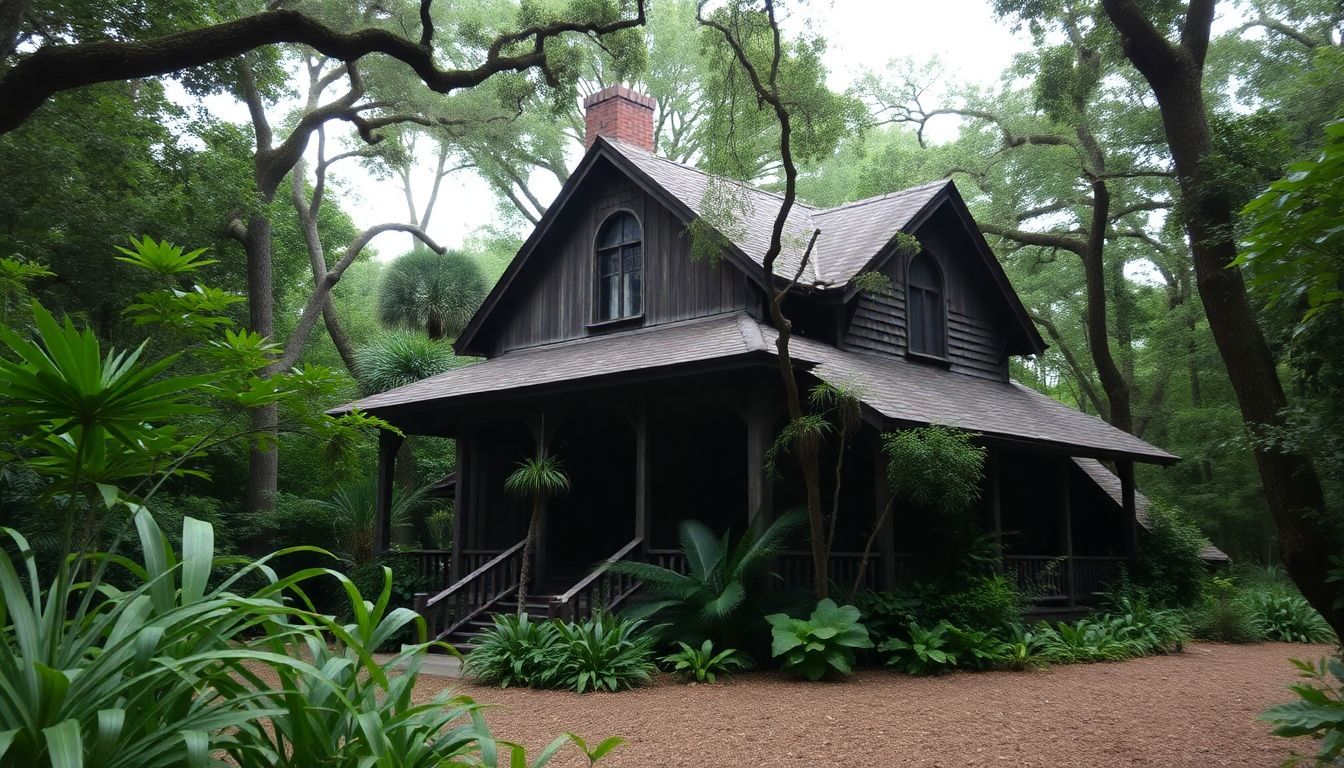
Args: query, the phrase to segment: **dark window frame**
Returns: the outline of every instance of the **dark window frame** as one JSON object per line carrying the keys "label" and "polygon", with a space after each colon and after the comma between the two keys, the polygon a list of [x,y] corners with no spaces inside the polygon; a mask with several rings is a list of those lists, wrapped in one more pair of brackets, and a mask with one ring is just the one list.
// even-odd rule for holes
{"label": "dark window frame", "polygon": [[[595,329],[637,321],[643,318],[645,258],[642,221],[634,211],[627,208],[620,208],[607,215],[595,230],[593,245],[593,303],[589,328]],[[619,226],[626,217],[634,224],[636,238],[627,238],[622,234],[615,243],[603,246],[603,237],[611,226]],[[637,303],[627,307],[628,277],[634,275],[638,284]],[[614,312],[610,314],[610,289],[607,279],[615,277],[616,305]],[[613,254],[615,271],[604,273],[604,257]],[[633,250],[637,256],[637,265],[626,269],[627,256]]]}
{"label": "dark window frame", "polygon": [[[927,251],[921,251],[910,258],[906,266],[906,319],[907,341],[906,348],[907,356],[946,363],[948,359],[948,308],[946,294],[946,275],[937,258]],[[934,285],[929,285],[915,279],[915,266],[922,258],[931,268]]]}

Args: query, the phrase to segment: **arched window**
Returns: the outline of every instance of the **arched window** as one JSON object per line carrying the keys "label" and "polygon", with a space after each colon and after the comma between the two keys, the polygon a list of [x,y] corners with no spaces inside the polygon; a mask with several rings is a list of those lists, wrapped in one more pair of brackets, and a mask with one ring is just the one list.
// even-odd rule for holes
{"label": "arched window", "polygon": [[638,220],[630,212],[619,212],[607,218],[599,230],[596,245],[597,275],[597,321],[607,321],[638,316],[642,311],[642,274],[643,268],[641,232]]}
{"label": "arched window", "polygon": [[946,357],[946,310],[944,302],[944,283],[942,273],[934,258],[929,253],[920,253],[913,258],[909,265],[907,285],[907,306],[909,349],[912,353],[932,356],[941,358]]}

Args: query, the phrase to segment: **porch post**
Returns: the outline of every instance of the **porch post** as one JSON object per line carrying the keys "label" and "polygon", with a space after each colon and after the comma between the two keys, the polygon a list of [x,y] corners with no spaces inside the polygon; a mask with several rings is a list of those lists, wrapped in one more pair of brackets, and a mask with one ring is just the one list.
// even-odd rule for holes
{"label": "porch post", "polygon": [[754,521],[758,515],[762,516],[763,522],[767,524],[773,520],[772,497],[772,486],[765,470],[765,458],[771,445],[770,412],[766,402],[758,399],[749,402],[745,412],[747,432],[747,518],[749,522]]}
{"label": "porch post", "polygon": [[373,551],[375,555],[385,552],[388,548],[392,539],[391,520],[391,511],[394,488],[394,477],[396,456],[404,438],[388,430],[380,430],[378,449],[377,492],[373,536]]}
{"label": "porch post", "polygon": [[1072,526],[1072,515],[1069,468],[1071,460],[1067,457],[1061,460],[1059,476],[1060,490],[1060,502],[1062,507],[1063,521],[1063,530],[1066,570],[1066,583],[1069,607],[1073,607],[1077,603],[1075,567],[1073,549]]}
{"label": "porch post", "polygon": [[[897,566],[895,542],[895,520],[889,517],[883,523],[882,529],[877,533],[879,550],[882,561],[880,588],[889,590],[895,588],[897,580]],[[873,511],[875,525],[881,517],[891,499],[891,490],[887,478],[885,457],[880,436],[874,442],[874,455],[875,507]],[[893,515],[898,510],[892,509]]]}
{"label": "porch post", "polygon": [[464,574],[462,568],[462,554],[467,545],[465,540],[470,512],[471,496],[469,488],[471,482],[473,457],[472,444],[472,433],[469,428],[459,427],[455,435],[456,452],[455,483],[455,494],[453,511],[450,568],[450,585],[458,582]]}
{"label": "porch post", "polygon": [[1134,468],[1132,460],[1124,459],[1116,459],[1117,472],[1121,483],[1122,507],[1125,519],[1129,527],[1129,552],[1131,559],[1138,559],[1139,528],[1136,511]]}
{"label": "porch post", "polygon": [[1004,559],[1000,475],[1000,459],[997,451],[991,449],[988,455],[989,471],[990,499],[993,529],[994,544],[996,553],[996,572],[1001,575],[1004,573]]}
{"label": "porch post", "polygon": [[651,491],[651,457],[649,435],[649,422],[647,401],[641,400],[637,407],[635,416],[636,458],[634,536],[642,539],[641,551],[646,553],[650,547],[652,506]]}

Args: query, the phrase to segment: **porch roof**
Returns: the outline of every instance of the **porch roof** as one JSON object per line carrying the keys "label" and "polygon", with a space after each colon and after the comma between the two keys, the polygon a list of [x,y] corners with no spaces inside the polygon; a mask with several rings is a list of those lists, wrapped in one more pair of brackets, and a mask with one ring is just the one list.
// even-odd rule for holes
{"label": "porch roof", "polygon": [[[1071,455],[1130,458],[1153,463],[1173,463],[1178,457],[1093,417],[1019,384],[976,377],[884,355],[842,350],[810,338],[794,337],[791,349],[799,366],[825,381],[857,389],[866,405],[883,421],[895,424],[939,424],[971,430],[992,437],[1048,445]],[[446,404],[458,399],[479,396],[524,395],[528,389],[574,383],[597,384],[597,380],[622,374],[650,375],[659,370],[680,369],[709,362],[725,362],[755,357],[766,363],[774,357],[774,330],[742,312],[621,332],[508,353],[341,406],[331,413],[343,413],[357,408],[379,415],[411,405]]]}
{"label": "porch roof", "polygon": [[[1122,506],[1122,488],[1120,478],[1095,459],[1083,458],[1073,458],[1075,464],[1103,491],[1114,501],[1117,506]],[[1151,502],[1144,494],[1135,491],[1135,515],[1140,525],[1145,529],[1151,530],[1152,523],[1148,513]],[[1207,562],[1230,562],[1229,556],[1214,545],[1206,540],[1200,554],[1201,558]]]}

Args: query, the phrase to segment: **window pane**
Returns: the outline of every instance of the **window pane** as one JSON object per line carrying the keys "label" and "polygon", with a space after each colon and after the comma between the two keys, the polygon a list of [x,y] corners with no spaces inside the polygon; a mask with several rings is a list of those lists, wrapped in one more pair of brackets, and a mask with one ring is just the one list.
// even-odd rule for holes
{"label": "window pane", "polygon": [[613,248],[609,250],[600,251],[598,255],[599,267],[599,276],[603,277],[615,274],[620,271],[620,249]]}
{"label": "window pane", "polygon": [[642,267],[642,250],[640,244],[636,244],[631,246],[627,246],[621,249],[622,255],[622,264],[621,268],[623,272],[639,271]]}
{"label": "window pane", "polygon": [[622,216],[623,232],[622,242],[633,242],[641,239],[638,222],[633,215],[626,214]]}
{"label": "window pane", "polygon": [[945,344],[944,315],[941,303],[941,297],[936,294],[930,294],[924,302],[929,315],[926,325],[928,330],[927,347],[930,353],[941,357],[946,355]]}
{"label": "window pane", "polygon": [[599,280],[598,294],[598,320],[609,320],[618,317],[620,293],[619,275],[612,274]]}
{"label": "window pane", "polygon": [[597,242],[599,248],[611,247],[617,245],[622,242],[623,232],[623,221],[626,217],[622,214],[618,214],[607,219],[604,223],[598,237]]}
{"label": "window pane", "polygon": [[941,273],[932,257],[927,254],[920,254],[911,261],[909,280],[911,285],[941,293],[942,285]]}
{"label": "window pane", "polygon": [[909,300],[907,311],[908,326],[907,330],[908,342],[910,350],[916,353],[926,353],[926,321],[927,317],[924,307],[924,295],[922,291],[913,287],[908,292]]}
{"label": "window pane", "polygon": [[641,313],[642,289],[641,271],[634,271],[624,274],[624,299],[623,316],[632,316]]}

